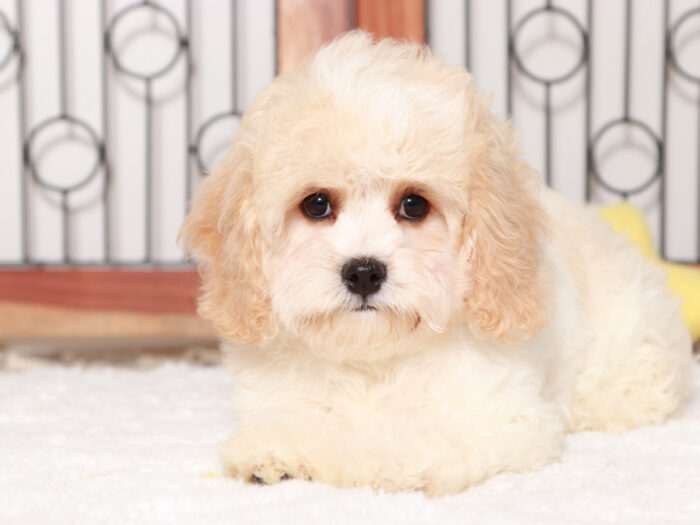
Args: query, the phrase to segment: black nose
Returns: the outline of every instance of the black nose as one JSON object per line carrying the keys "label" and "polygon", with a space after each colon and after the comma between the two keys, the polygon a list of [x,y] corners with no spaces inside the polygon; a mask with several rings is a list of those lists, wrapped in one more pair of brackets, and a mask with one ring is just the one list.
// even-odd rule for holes
{"label": "black nose", "polygon": [[341,271],[341,275],[344,282],[350,292],[360,295],[364,299],[378,291],[386,277],[386,266],[378,260],[369,258],[356,258],[348,261],[343,267]]}

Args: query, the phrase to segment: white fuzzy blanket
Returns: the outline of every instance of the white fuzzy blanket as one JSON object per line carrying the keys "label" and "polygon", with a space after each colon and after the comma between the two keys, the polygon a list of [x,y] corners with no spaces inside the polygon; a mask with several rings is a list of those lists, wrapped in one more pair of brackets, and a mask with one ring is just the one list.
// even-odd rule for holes
{"label": "white fuzzy blanket", "polygon": [[569,436],[561,461],[535,473],[500,475],[459,495],[432,500],[418,493],[384,494],[365,489],[340,490],[317,483],[288,481],[275,486],[257,486],[220,478],[216,449],[218,443],[232,431],[234,422],[227,400],[231,385],[223,368],[170,364],[151,370],[104,368],[44,368],[22,372],[0,371],[0,524],[114,523],[227,524],[264,523],[381,523],[385,524],[526,523],[700,524],[700,365],[695,370],[695,399],[680,417],[663,426],[646,428],[620,435],[587,433]]}

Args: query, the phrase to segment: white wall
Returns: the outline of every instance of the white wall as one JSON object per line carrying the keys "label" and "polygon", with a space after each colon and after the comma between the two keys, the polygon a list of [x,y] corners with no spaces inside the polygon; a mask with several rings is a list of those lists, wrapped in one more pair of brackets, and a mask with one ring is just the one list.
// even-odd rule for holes
{"label": "white wall", "polygon": [[[111,71],[109,78],[110,125],[108,130],[113,177],[110,198],[112,258],[119,261],[139,260],[144,254],[144,128],[143,83]],[[177,261],[181,256],[174,239],[185,208],[185,59],[181,56],[173,69],[154,82],[154,130],[153,257],[161,261]],[[668,152],[668,245],[670,257],[693,259],[697,257],[698,87],[674,75],[670,90]],[[193,135],[207,118],[231,107],[230,2],[221,0],[193,1]],[[67,0],[68,111],[86,122],[102,136],[100,3],[93,0]],[[26,56],[27,133],[42,120],[58,113],[57,64],[57,2],[42,0],[23,1]],[[622,113],[624,0],[595,1],[592,59],[592,132]],[[663,55],[662,1],[634,1],[631,114],[660,134]],[[16,59],[0,72],[0,261],[18,260],[21,254],[19,195],[20,149],[17,124]],[[577,202],[584,199],[585,143],[584,70],[567,82],[553,89],[553,185]],[[239,106],[243,110],[274,72],[273,0],[238,0],[236,32],[239,66]],[[480,87],[493,94],[494,110],[505,113],[506,44],[505,1],[472,0],[472,70]],[[174,48],[172,30],[163,17],[137,13],[122,20],[113,37],[120,59],[134,68],[148,70],[167,61]],[[580,51],[578,37],[566,21],[541,18],[525,28],[518,44],[528,65],[538,72],[555,73],[567,68]],[[94,180],[71,196],[71,253],[77,261],[101,260],[103,253],[102,172]],[[602,172],[611,183],[633,185],[652,171],[655,158],[643,135],[621,132],[608,135],[598,151]],[[514,118],[522,136],[526,157],[540,171],[544,166],[543,88],[514,71]],[[56,194],[30,183],[30,255],[37,260],[58,261],[61,255],[61,218]],[[60,125],[54,134],[50,130],[38,138],[33,148],[39,169],[49,179],[66,182],[85,172],[94,160],[94,150],[83,142],[52,143],[61,133]],[[432,0],[430,18],[431,46],[450,63],[464,64],[464,2],[460,0]],[[691,21],[678,39],[681,61],[700,74],[700,16]],[[210,167],[228,143],[236,122],[226,118],[207,132],[201,150]],[[632,199],[645,208],[658,236],[658,183]],[[161,0],[184,27],[185,0]],[[558,3],[585,21],[585,0],[568,0]],[[514,21],[539,2],[532,0],[514,0]],[[0,0],[0,8],[15,24],[15,0]],[[673,0],[673,16],[696,5],[692,0]],[[108,12],[111,16],[132,0],[109,0]],[[552,32],[557,42],[537,45],[537,36]],[[601,190],[595,192],[596,201],[610,201],[616,198]],[[641,142],[638,148],[614,148],[615,142]],[[0,29],[0,61],[9,42]],[[193,186],[199,177],[192,164]]]}

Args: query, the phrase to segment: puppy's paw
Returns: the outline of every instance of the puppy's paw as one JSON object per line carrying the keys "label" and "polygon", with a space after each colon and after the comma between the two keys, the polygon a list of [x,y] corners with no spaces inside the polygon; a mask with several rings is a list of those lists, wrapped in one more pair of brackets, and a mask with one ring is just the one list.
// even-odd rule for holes
{"label": "puppy's paw", "polygon": [[[266,484],[263,480],[254,474],[252,477],[251,482],[255,484],[264,485]],[[291,479],[292,479],[289,475],[285,473],[280,479],[280,481],[285,481]]]}
{"label": "puppy's paw", "polygon": [[254,439],[241,432],[230,437],[223,445],[221,451],[221,456],[224,467],[224,471],[227,476],[258,484],[273,484],[290,479],[310,479],[307,468],[303,463],[299,454],[294,452],[287,447],[278,446],[260,439]]}

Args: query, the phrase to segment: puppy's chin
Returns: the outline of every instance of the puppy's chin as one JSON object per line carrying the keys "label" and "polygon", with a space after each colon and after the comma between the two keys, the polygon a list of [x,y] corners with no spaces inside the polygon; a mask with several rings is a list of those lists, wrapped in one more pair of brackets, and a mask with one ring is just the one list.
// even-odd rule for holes
{"label": "puppy's chin", "polygon": [[420,315],[414,312],[400,312],[372,307],[354,307],[313,315],[298,319],[290,329],[294,336],[300,339],[305,348],[317,355],[336,361],[374,361],[392,357],[409,352],[412,346],[411,342],[422,329],[422,321]]}

